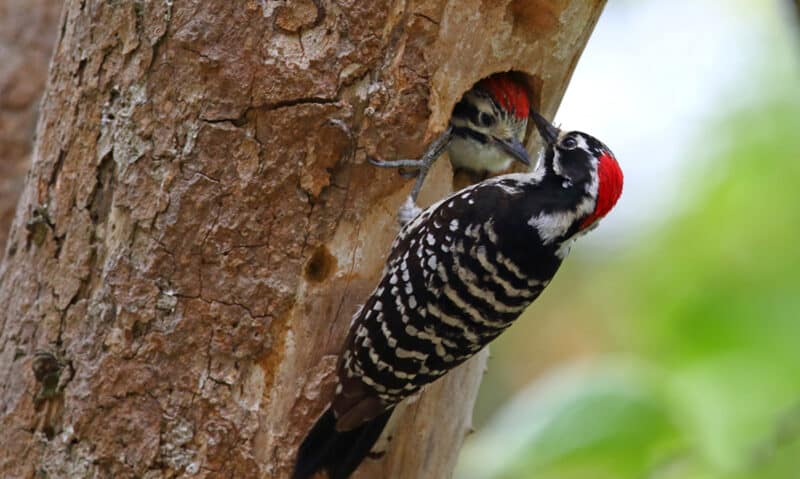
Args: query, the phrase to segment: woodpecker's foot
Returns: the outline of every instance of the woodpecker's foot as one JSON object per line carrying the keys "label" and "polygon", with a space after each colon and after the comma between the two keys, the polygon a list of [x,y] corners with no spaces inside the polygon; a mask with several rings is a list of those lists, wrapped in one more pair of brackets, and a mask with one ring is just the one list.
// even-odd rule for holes
{"label": "woodpecker's foot", "polygon": [[404,203],[400,208],[398,212],[398,222],[402,228],[403,227],[415,218],[422,212],[422,208],[417,205],[411,195],[409,195]]}
{"label": "woodpecker's foot", "polygon": [[417,179],[410,195],[412,202],[416,200],[429,169],[434,162],[439,158],[451,141],[453,134],[453,127],[449,126],[446,130],[429,145],[423,157],[419,160],[412,160],[404,159],[391,161],[379,160],[371,158],[367,160],[375,166],[381,167],[408,168],[415,168],[418,170],[411,177],[416,176]]}
{"label": "woodpecker's foot", "polygon": [[[375,166],[383,168],[399,168],[399,174],[404,178],[409,179],[418,177],[421,169],[423,165],[421,160],[402,159],[389,161],[371,158],[367,158],[369,163]],[[405,170],[405,168],[412,168],[412,170]]]}
{"label": "woodpecker's foot", "polygon": [[420,169],[423,165],[422,160],[403,159],[387,161],[388,160],[380,160],[372,158],[368,158],[369,163],[375,166],[385,168],[413,168]]}

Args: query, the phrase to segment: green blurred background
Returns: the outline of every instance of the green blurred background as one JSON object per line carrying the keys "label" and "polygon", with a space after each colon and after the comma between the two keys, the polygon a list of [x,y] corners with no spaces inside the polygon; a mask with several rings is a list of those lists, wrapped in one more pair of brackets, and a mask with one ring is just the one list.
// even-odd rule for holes
{"label": "green blurred background", "polygon": [[589,130],[612,146],[626,173],[626,188],[617,210],[590,237],[580,240],[551,286],[512,328],[495,343],[475,414],[476,432],[467,438],[456,474],[456,479],[800,478],[800,47],[800,20],[789,1],[693,1],[610,1],[579,65],[558,117],[564,127]]}

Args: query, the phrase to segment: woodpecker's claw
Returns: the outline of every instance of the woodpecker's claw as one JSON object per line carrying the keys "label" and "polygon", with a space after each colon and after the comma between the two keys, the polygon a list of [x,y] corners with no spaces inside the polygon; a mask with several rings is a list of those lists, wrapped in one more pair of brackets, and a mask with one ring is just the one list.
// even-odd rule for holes
{"label": "woodpecker's claw", "polygon": [[373,165],[379,167],[393,167],[397,168],[404,167],[411,167],[419,169],[413,176],[402,175],[408,177],[417,177],[416,181],[410,193],[410,198],[415,202],[430,167],[448,146],[452,138],[453,132],[453,127],[449,126],[446,130],[429,145],[421,160],[402,160],[387,161],[368,158],[368,161]]}
{"label": "woodpecker's claw", "polygon": [[424,165],[421,160],[404,159],[388,161],[384,160],[379,160],[371,157],[367,159],[369,163],[375,166],[383,168],[400,168],[404,167],[415,168],[420,168]]}
{"label": "woodpecker's claw", "polygon": [[[419,174],[422,167],[422,160],[409,160],[405,159],[389,161],[375,159],[370,157],[366,160],[374,166],[384,168],[399,168],[399,173],[402,177],[407,179],[416,178]],[[412,170],[406,170],[403,168],[415,168]]]}

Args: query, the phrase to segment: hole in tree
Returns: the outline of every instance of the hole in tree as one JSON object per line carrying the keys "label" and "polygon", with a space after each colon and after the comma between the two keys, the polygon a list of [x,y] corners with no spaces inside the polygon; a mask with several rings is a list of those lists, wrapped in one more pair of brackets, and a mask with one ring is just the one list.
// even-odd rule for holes
{"label": "hole in tree", "polygon": [[[506,118],[521,117],[523,120],[528,117],[528,109],[532,108],[539,111],[541,106],[542,81],[539,77],[515,70],[510,70],[493,73],[477,81],[465,92],[454,106],[451,117],[451,125],[456,128],[463,126],[462,137],[469,137],[475,141],[462,142],[460,146],[451,143],[449,148],[450,158],[454,168],[453,189],[458,190],[492,176],[513,172],[527,171],[532,167],[516,161],[507,162],[505,155],[494,155],[491,146],[486,146],[486,153],[477,155],[478,144],[491,145],[491,128],[502,118],[497,115],[488,115],[493,109],[481,104],[481,98],[488,94],[491,98],[492,104],[510,113]],[[535,148],[537,135],[532,121],[527,121],[521,140],[528,151],[531,162],[535,162]],[[483,91],[483,96],[471,97],[468,94],[478,87]]]}
{"label": "hole in tree", "polygon": [[[489,80],[503,76],[507,76],[513,81],[525,86],[527,90],[530,106],[536,110],[541,112],[541,98],[543,82],[538,76],[529,74],[518,70],[505,71],[495,72],[473,83],[468,91],[473,89],[480,83],[485,80]],[[527,143],[534,131],[533,122],[528,122],[525,138]],[[462,94],[461,98],[454,108],[453,113],[455,113],[466,93],[466,91]]]}
{"label": "hole in tree", "polygon": [[315,250],[305,267],[305,277],[308,281],[315,282],[321,282],[325,280],[335,271],[337,264],[336,258],[330,253],[326,246],[322,245]]}

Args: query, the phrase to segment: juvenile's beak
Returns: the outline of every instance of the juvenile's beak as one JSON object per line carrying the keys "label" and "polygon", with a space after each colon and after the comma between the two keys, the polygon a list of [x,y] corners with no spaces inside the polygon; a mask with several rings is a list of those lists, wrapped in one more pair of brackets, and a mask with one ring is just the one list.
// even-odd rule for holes
{"label": "juvenile's beak", "polygon": [[531,165],[529,154],[524,145],[516,138],[510,139],[495,139],[499,146],[514,159],[526,165]]}
{"label": "juvenile's beak", "polygon": [[541,136],[548,145],[553,144],[557,140],[560,130],[554,126],[547,120],[537,112],[531,108],[530,114]]}

